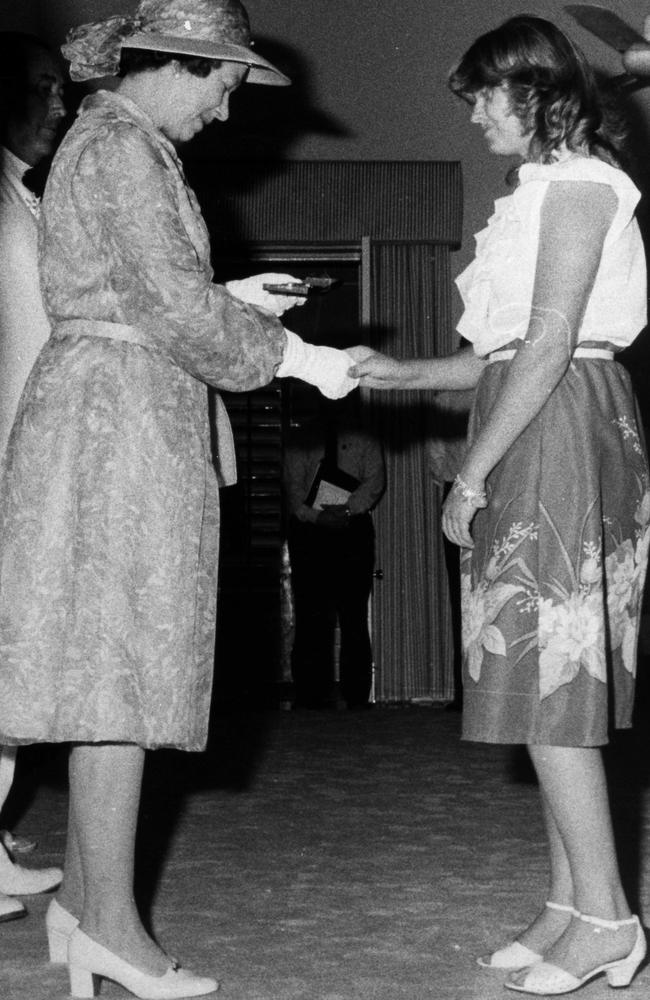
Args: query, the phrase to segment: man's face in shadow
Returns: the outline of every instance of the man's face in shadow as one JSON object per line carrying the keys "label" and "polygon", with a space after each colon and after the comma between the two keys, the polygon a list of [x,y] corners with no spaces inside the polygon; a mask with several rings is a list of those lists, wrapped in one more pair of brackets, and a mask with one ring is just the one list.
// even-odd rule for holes
{"label": "man's face in shadow", "polygon": [[25,89],[7,123],[6,132],[6,146],[22,161],[33,166],[54,152],[57,144],[60,125],[66,113],[64,102],[64,79],[62,71],[56,60],[47,50],[35,47],[29,52],[25,75]]}

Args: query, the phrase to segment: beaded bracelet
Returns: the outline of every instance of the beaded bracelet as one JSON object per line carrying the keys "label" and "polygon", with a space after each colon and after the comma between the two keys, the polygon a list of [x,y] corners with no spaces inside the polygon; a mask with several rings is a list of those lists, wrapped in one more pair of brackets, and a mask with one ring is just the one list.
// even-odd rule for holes
{"label": "beaded bracelet", "polygon": [[464,500],[474,503],[484,504],[487,503],[487,496],[485,491],[475,490],[457,474],[454,480],[454,487]]}

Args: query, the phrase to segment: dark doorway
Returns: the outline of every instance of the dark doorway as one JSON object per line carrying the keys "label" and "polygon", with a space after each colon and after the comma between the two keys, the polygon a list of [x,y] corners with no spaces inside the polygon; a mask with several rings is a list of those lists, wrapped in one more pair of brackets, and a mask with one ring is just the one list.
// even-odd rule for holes
{"label": "dark doorway", "polygon": [[[221,489],[222,516],[219,603],[217,637],[216,699],[265,705],[284,700],[289,682],[288,664],[291,642],[291,602],[289,569],[285,541],[286,514],[282,494],[282,466],[287,433],[312,415],[318,403],[318,392],[301,381],[284,378],[251,393],[222,393],[233,428],[237,456],[238,484]],[[317,250],[258,249],[247,260],[220,260],[214,265],[220,282],[264,272],[288,273],[299,279],[309,276],[332,278],[334,283],[328,292],[311,292],[305,304],[286,313],[281,321],[308,342],[342,348],[361,342],[360,251],[322,247]]]}

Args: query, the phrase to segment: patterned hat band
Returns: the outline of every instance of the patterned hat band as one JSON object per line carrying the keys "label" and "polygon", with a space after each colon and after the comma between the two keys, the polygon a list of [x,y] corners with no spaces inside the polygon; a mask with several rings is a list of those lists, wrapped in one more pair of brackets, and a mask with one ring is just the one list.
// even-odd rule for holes
{"label": "patterned hat band", "polygon": [[118,75],[122,50],[126,48],[151,50],[241,63],[249,66],[248,82],[272,85],[286,85],[291,82],[283,73],[251,48],[250,30],[246,11],[238,0],[142,0],[134,16],[114,16],[103,21],[85,24],[71,30],[61,51],[70,64],[70,79],[80,81]]}

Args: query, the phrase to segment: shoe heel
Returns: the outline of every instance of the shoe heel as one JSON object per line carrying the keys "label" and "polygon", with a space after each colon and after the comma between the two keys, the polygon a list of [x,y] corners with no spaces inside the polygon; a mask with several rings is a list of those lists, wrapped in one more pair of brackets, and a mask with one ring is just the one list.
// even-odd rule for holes
{"label": "shoe heel", "polygon": [[63,933],[54,929],[48,929],[47,933],[49,954],[49,959],[52,964],[67,964],[68,958],[68,949],[69,935]]}
{"label": "shoe heel", "polygon": [[69,970],[71,992],[71,996],[80,1000],[91,1000],[99,994],[99,983],[100,977],[86,969],[78,966],[70,965]]}
{"label": "shoe heel", "polygon": [[606,971],[607,980],[610,987],[627,987],[631,982],[640,963],[635,958],[631,960],[625,960],[619,965]]}
{"label": "shoe heel", "polygon": [[608,983],[611,987],[626,987],[630,984],[643,960],[646,953],[646,943],[644,931],[639,924],[638,930],[637,939],[633,948],[629,955],[625,958],[614,964],[610,969],[606,970],[606,974]]}

